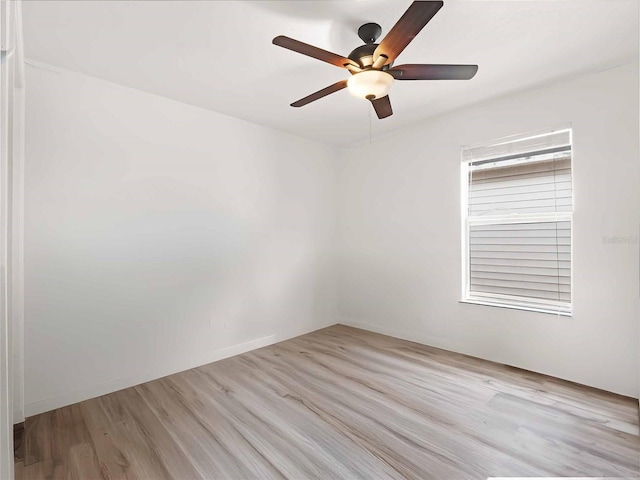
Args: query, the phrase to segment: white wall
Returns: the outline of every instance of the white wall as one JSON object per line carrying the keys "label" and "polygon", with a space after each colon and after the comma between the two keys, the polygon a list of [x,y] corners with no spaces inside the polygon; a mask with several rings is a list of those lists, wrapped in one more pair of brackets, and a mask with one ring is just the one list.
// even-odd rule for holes
{"label": "white wall", "polygon": [[27,416],[172,373],[335,323],[334,275],[330,250],[335,220],[333,150],[280,132],[83,75],[45,66],[27,67],[27,110],[25,192],[25,406]]}
{"label": "white wall", "polygon": [[[640,312],[637,244],[603,244],[603,236],[636,237],[640,213],[638,147],[638,65],[632,64],[466,108],[424,123],[416,128],[344,152],[339,179],[339,309],[342,322],[519,367],[632,396],[638,396],[638,320]],[[574,217],[573,284],[574,314],[572,318],[459,303],[461,297],[460,154],[461,146],[560,125],[569,122],[573,125],[574,153]]]}
{"label": "white wall", "polygon": [[[341,152],[266,128],[75,73],[41,65],[27,69],[27,141],[25,181],[25,409],[28,416],[336,323],[336,277],[341,322],[545,373],[637,397],[640,305],[637,244],[603,244],[603,236],[635,236],[640,215],[638,148],[638,66],[629,65],[471,107],[421,124],[412,130]],[[460,304],[460,146],[562,124],[573,123],[575,207],[574,234],[574,314],[571,318]],[[335,269],[333,227],[337,211],[339,223]],[[340,170],[336,189],[335,165]]]}

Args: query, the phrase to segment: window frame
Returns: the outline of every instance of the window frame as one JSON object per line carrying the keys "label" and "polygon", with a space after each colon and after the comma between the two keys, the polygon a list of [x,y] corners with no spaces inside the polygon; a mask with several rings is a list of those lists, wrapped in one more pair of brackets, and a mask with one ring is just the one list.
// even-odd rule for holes
{"label": "window frame", "polygon": [[[527,311],[571,317],[573,313],[574,303],[574,284],[573,280],[574,264],[573,246],[574,236],[573,216],[575,209],[573,179],[573,173],[574,155],[572,126],[568,124],[558,128],[520,134],[475,145],[462,147],[461,152],[461,213],[462,295],[460,303],[472,304]],[[464,152],[472,148],[494,145],[525,138],[556,132],[564,130],[569,130],[571,150],[570,160],[572,185],[571,194],[571,212],[556,212],[534,213],[528,215],[516,214],[473,216],[469,216],[469,202],[470,184],[469,180],[470,166],[475,160],[465,158]],[[477,295],[478,291],[471,294],[470,230],[472,226],[483,225],[490,225],[532,223],[542,223],[545,222],[568,222],[570,231],[570,258],[571,266],[570,273],[571,299],[568,306],[563,302],[559,302],[555,306],[553,300],[545,300],[491,293]]]}

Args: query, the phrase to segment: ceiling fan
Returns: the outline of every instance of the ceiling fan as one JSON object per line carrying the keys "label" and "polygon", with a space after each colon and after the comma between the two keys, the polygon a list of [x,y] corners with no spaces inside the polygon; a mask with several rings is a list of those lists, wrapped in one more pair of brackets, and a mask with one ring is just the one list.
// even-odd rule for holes
{"label": "ceiling fan", "polygon": [[373,23],[367,23],[358,28],[358,36],[366,43],[351,52],[347,58],[285,36],[278,36],[273,39],[273,44],[320,60],[348,70],[353,75],[347,80],[343,80],[296,101],[290,106],[301,107],[347,87],[353,95],[371,101],[379,119],[389,117],[393,113],[388,94],[394,80],[469,80],[477,73],[478,65],[472,65],[408,64],[393,66],[394,60],[433,17],[443,5],[444,1],[414,1],[407,10],[379,44],[375,43],[382,32],[380,25]]}

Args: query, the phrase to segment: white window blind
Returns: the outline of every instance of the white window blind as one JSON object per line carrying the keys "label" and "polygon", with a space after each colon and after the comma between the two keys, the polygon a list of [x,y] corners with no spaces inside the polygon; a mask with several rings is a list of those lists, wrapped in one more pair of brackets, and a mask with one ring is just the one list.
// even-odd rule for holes
{"label": "white window blind", "polygon": [[565,129],[540,134],[523,136],[463,150],[466,191],[465,226],[466,236],[464,248],[465,270],[464,299],[488,304],[569,314],[571,310],[571,229],[572,217],[571,130]]}

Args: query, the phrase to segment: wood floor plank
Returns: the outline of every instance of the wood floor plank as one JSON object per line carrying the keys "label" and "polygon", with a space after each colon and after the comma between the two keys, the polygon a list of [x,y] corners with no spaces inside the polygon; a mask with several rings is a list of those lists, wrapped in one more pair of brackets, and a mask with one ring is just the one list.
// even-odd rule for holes
{"label": "wood floor plank", "polygon": [[[70,452],[75,447],[87,443],[92,443],[79,403],[39,415],[36,419],[27,419],[25,445],[26,453],[25,468],[37,462],[41,464],[41,469],[46,477],[57,478],[73,478]],[[95,451],[91,448],[91,454],[95,455]]]}
{"label": "wood floor plank", "polygon": [[[451,396],[449,391],[445,394],[434,385],[426,381],[422,384],[411,379],[408,371],[382,372],[378,370],[364,382],[358,376],[356,367],[335,357],[323,357],[316,351],[314,355],[314,362],[325,369],[328,377],[340,378],[341,387],[347,387],[343,401],[355,401],[351,408],[358,409],[360,394],[352,389],[347,388],[351,381],[355,387],[363,386],[379,397],[378,401],[387,404],[397,406],[395,414],[400,414],[404,409],[411,417],[418,415],[421,423],[427,421],[437,428],[437,435],[453,437],[452,431],[458,432],[457,445],[450,449],[456,451],[460,450],[476,452],[481,456],[476,460],[486,464],[493,458],[498,464],[505,466],[516,461],[497,452],[491,452],[483,439],[477,438],[476,432],[481,431],[499,439],[516,432],[519,425],[504,415],[489,415],[481,409],[495,393],[485,394],[476,397],[471,400],[462,396]],[[522,471],[527,468],[521,463],[517,470]],[[529,467],[530,473],[542,473]],[[330,358],[330,363],[324,363]]]}
{"label": "wood floor plank", "polygon": [[[201,382],[210,384],[210,388],[219,388],[226,398],[227,410],[233,419],[242,421],[243,426],[238,425],[244,434],[265,457],[272,459],[272,463],[288,478],[363,478],[358,471],[349,470],[349,465],[340,462],[336,455],[327,454],[327,450],[335,451],[337,446],[345,447],[346,440],[329,428],[315,415],[301,415],[295,411],[296,405],[288,401],[284,392],[273,398],[268,395],[258,394],[256,390],[248,391],[235,384],[229,377],[225,377],[223,372],[228,370],[231,364],[226,360],[224,367],[213,372],[205,371],[201,378]],[[385,466],[380,464],[379,478],[389,478],[385,473]],[[355,453],[354,445],[349,444],[344,452]],[[375,464],[380,461],[370,457],[370,463]]]}
{"label": "wood floor plank", "polygon": [[25,420],[25,427],[24,466],[26,467],[36,463],[41,463],[46,457],[51,458],[50,452],[51,446],[50,437],[52,428],[51,423],[55,411],[50,411],[36,416],[30,417]]}
{"label": "wood floor plank", "polygon": [[[329,372],[325,378],[315,367],[315,361],[305,366],[302,359],[296,358],[291,367],[286,361],[280,365],[283,369],[279,380],[287,383],[292,376],[291,368],[300,368],[312,381],[302,388],[294,380],[289,383],[291,388],[298,388],[300,398],[320,398],[314,408],[338,419],[351,431],[378,431],[378,439],[367,444],[389,463],[401,470],[405,478],[473,478],[479,474],[489,477],[489,472],[484,470],[500,471],[500,475],[510,475],[515,471],[541,475],[543,471],[502,455],[500,451],[488,451],[480,441],[467,434],[457,426],[433,414],[433,403],[429,404],[429,413],[426,417],[419,412],[406,406],[405,402],[397,403],[390,401],[389,392],[377,392],[373,389],[362,389],[357,381],[352,384],[340,377],[336,387],[327,387],[326,377],[335,377],[335,372]],[[492,434],[503,440],[505,432],[494,428]],[[430,472],[426,474],[419,466],[426,463],[431,465]],[[517,425],[508,425],[508,432],[515,432]],[[288,361],[294,354],[290,351],[285,357]],[[488,425],[482,424],[477,427],[486,429]],[[468,422],[470,417],[466,412],[464,418]],[[513,468],[514,463],[519,463],[518,468]],[[313,385],[322,385],[320,390]],[[449,403],[448,407],[456,405]]]}
{"label": "wood floor plank", "polygon": [[187,454],[191,462],[204,478],[208,475],[214,478],[254,478],[255,474],[238,459],[218,429],[201,421],[188,406],[196,402],[185,401],[186,396],[183,390],[176,388],[175,384],[168,379],[162,379],[136,387],[136,391],[142,396],[154,411],[160,422],[174,434],[174,439]]}
{"label": "wood floor plank", "polygon": [[640,474],[640,441],[636,400],[475,358],[348,327],[337,326],[30,418],[25,423],[24,460],[16,463],[17,478],[25,480],[55,479],[112,480],[174,479],[178,480],[303,479],[485,479],[490,476],[556,476],[638,478]]}
{"label": "wood floor plank", "polygon": [[70,447],[69,452],[69,464],[67,477],[76,480],[80,480],[103,477],[99,467],[94,449],[92,445],[88,443],[82,443]]}
{"label": "wood floor plank", "polygon": [[239,402],[229,402],[225,406],[210,395],[211,389],[200,389],[204,382],[197,372],[193,371],[178,375],[174,375],[165,379],[178,393],[178,397],[186,410],[222,445],[234,445],[234,449],[227,454],[233,457],[235,462],[241,464],[240,469],[245,472],[247,477],[270,479],[285,479],[284,475],[246,438],[242,434],[236,427],[231,419],[232,409],[236,409],[240,406]]}
{"label": "wood floor plank", "polygon": [[114,432],[118,427],[115,419],[109,417],[103,408],[100,401],[92,400],[80,403],[86,422],[87,428],[91,437],[99,464],[99,469],[103,477],[112,480],[138,480],[123,451],[121,441],[114,437]]}
{"label": "wood floor plank", "polygon": [[24,466],[23,462],[16,463],[15,474],[15,480],[34,480],[45,479],[49,478],[45,471],[43,462],[34,463],[28,466]]}
{"label": "wood floor plank", "polygon": [[525,437],[531,441],[522,444],[529,447],[538,446],[532,451],[540,451],[540,442],[562,452],[564,470],[558,471],[555,475],[573,476],[585,470],[597,471],[599,475],[616,476],[628,476],[636,473],[640,456],[640,442],[637,436],[621,432],[615,432],[606,428],[601,428],[579,418],[549,407],[542,408],[533,402],[506,394],[497,394],[490,403],[491,407],[521,419],[521,423],[516,440]]}
{"label": "wood floor plank", "polygon": [[[638,435],[638,406],[628,398],[547,376],[447,351],[406,341],[404,346],[389,344],[388,338],[371,332],[358,331],[358,335],[352,335],[350,327],[336,326],[340,334],[331,333],[337,341],[345,337],[355,342],[382,350],[390,348],[397,358],[418,362],[427,369],[432,368],[440,369],[444,375],[470,380],[464,384],[466,390],[470,384],[480,382],[485,386],[499,392],[520,396],[544,405],[552,405],[592,420],[597,417],[599,422],[612,428]],[[439,360],[435,363],[428,360],[434,356]],[[582,390],[585,395],[577,395]]]}
{"label": "wood floor plank", "polygon": [[[295,397],[295,392],[283,384],[276,381],[271,372],[265,376],[264,371],[241,365],[234,359],[226,364],[224,370],[209,371],[208,375],[220,384],[224,385],[236,394],[236,398],[247,407],[278,436],[294,439],[295,447],[307,458],[307,462],[314,462],[324,477],[335,476],[342,478],[370,478],[375,473],[378,478],[397,478],[397,474],[386,463],[370,453],[359,444],[329,423],[320,415],[310,415],[309,408]],[[273,421],[279,418],[288,418],[287,423]],[[237,381],[238,377],[249,381]],[[268,377],[265,383],[261,377]]]}
{"label": "wood floor plank", "polygon": [[200,478],[200,474],[193,464],[189,461],[187,454],[175,441],[175,437],[161,422],[135,388],[130,388],[112,394],[110,402],[103,405],[112,420],[114,440],[131,466],[136,477],[140,479],[157,478]]}

